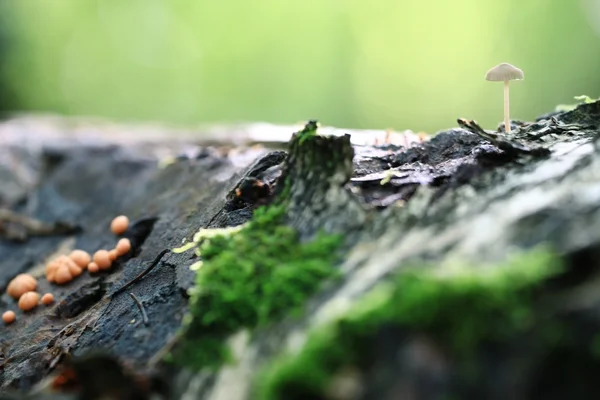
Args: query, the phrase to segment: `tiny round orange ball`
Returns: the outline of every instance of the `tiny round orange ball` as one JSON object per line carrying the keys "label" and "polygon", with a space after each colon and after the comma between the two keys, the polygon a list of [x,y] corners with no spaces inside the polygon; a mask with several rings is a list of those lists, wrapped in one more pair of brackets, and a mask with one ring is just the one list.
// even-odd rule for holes
{"label": "tiny round orange ball", "polygon": [[37,280],[28,274],[20,274],[13,278],[10,282],[7,288],[7,293],[15,299],[19,299],[25,292],[31,291],[36,289],[37,285]]}
{"label": "tiny round orange ball", "polygon": [[91,261],[91,257],[90,254],[82,250],[74,250],[70,253],[69,257],[81,268],[85,268]]}
{"label": "tiny round orange ball", "polygon": [[7,311],[2,314],[2,319],[4,323],[9,324],[15,321],[16,317],[16,315],[14,311],[9,311],[11,310]]}
{"label": "tiny round orange ball", "polygon": [[117,254],[119,257],[124,255],[128,253],[130,251],[131,247],[131,243],[129,239],[125,238],[118,240],[118,242],[116,248]]}
{"label": "tiny round orange ball", "polygon": [[18,302],[18,307],[24,311],[27,311],[32,309],[36,307],[38,305],[40,296],[37,292],[29,291],[31,292],[24,293],[20,298]]}
{"label": "tiny round orange ball", "polygon": [[123,215],[121,215],[114,218],[111,223],[111,231],[116,235],[120,235],[124,233],[127,229],[129,225],[129,218]]}
{"label": "tiny round orange ball", "polygon": [[99,267],[95,262],[90,262],[92,263],[88,264],[88,268],[87,268],[90,273],[95,273],[99,272],[100,268]]}
{"label": "tiny round orange ball", "polygon": [[53,303],[54,299],[53,295],[51,293],[47,293],[42,296],[41,301],[44,305],[48,305],[52,303]]}
{"label": "tiny round orange ball", "polygon": [[93,260],[98,266],[101,270],[109,269],[112,263],[109,256],[109,252],[106,250],[99,250],[93,255]]}
{"label": "tiny round orange ball", "polygon": [[118,257],[118,253],[116,249],[113,249],[109,251],[109,257],[111,261],[115,261]]}

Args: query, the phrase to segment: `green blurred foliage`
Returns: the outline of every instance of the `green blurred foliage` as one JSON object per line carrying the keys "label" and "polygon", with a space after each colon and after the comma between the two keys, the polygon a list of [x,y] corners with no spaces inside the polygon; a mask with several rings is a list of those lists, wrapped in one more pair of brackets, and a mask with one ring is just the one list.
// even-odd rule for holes
{"label": "green blurred foliage", "polygon": [[161,120],[179,123],[257,121],[292,123],[316,117],[326,124],[344,127],[392,128],[431,132],[456,125],[456,117],[474,118],[490,129],[502,121],[502,85],[482,78],[488,69],[501,62],[509,62],[525,70],[525,80],[511,85],[511,116],[515,119],[529,119],[553,109],[556,104],[573,102],[573,95],[600,96],[600,7],[597,0],[453,0],[372,0],[235,1],[179,0],[0,0],[0,21],[7,42],[1,53],[0,75],[6,92],[13,93],[10,106],[14,109],[52,111],[72,115],[96,115],[119,119]]}

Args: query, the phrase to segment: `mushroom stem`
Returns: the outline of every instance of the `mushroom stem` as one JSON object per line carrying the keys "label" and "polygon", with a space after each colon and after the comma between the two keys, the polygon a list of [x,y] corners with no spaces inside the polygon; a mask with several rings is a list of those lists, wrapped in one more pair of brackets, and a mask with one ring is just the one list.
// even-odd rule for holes
{"label": "mushroom stem", "polygon": [[509,80],[504,80],[504,119],[505,131],[508,133],[512,132],[511,131],[511,127],[509,115]]}

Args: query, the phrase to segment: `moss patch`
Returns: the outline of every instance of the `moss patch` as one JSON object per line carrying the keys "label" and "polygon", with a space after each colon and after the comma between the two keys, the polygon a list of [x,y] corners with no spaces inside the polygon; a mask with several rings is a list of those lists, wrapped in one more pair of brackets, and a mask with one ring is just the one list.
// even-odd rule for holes
{"label": "moss patch", "polygon": [[296,133],[296,138],[293,139],[297,140],[299,145],[302,145],[302,143],[311,138],[316,136],[317,135],[318,123],[316,120],[309,120],[302,130]]}
{"label": "moss patch", "polygon": [[194,369],[219,365],[229,360],[228,350],[224,341],[232,334],[243,328],[254,328],[277,320],[295,311],[299,311],[307,298],[314,293],[325,280],[335,275],[336,250],[341,243],[341,236],[320,234],[311,242],[301,243],[295,229],[284,225],[285,204],[279,203],[255,210],[253,219],[238,232],[228,236],[220,235],[208,238],[199,246],[203,261],[197,276],[197,283],[190,300],[190,318],[186,327],[181,347],[174,355],[176,361]]}
{"label": "moss patch", "polygon": [[502,266],[481,268],[457,268],[446,265],[437,269],[423,268],[400,274],[397,278],[378,287],[363,299],[348,313],[333,323],[320,327],[310,334],[303,348],[298,354],[285,356],[275,361],[258,377],[257,386],[258,398],[262,400],[322,398],[329,382],[337,371],[346,366],[359,365],[368,354],[379,327],[393,325],[409,333],[423,333],[433,338],[455,356],[468,359],[481,344],[499,342],[532,329],[537,323],[533,308],[535,289],[548,277],[560,270],[557,257],[545,250],[539,249],[515,257]]}

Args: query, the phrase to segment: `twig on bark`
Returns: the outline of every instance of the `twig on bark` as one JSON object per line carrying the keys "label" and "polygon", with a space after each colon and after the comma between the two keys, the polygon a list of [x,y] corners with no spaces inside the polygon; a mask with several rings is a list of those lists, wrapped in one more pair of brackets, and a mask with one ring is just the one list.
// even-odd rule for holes
{"label": "twig on bark", "polygon": [[137,305],[141,313],[144,325],[148,326],[149,324],[149,320],[145,309],[142,303],[134,294],[130,292],[129,294]]}

